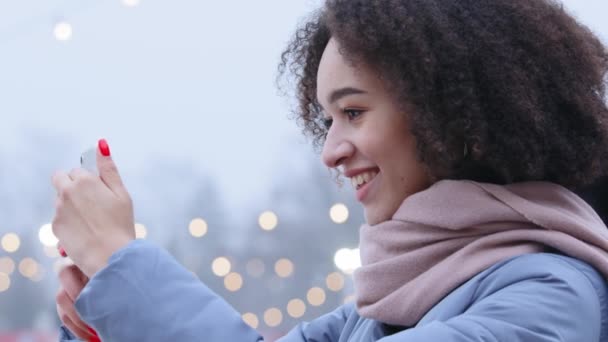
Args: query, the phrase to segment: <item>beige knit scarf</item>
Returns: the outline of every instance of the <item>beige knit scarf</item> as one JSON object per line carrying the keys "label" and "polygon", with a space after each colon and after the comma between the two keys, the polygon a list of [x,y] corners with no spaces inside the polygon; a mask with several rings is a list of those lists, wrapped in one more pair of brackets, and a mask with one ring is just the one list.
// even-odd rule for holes
{"label": "beige knit scarf", "polygon": [[562,253],[587,262],[608,278],[608,230],[594,210],[575,194],[561,186],[545,182],[527,182],[504,186],[466,181],[440,181],[426,190],[408,197],[390,220],[373,226],[363,225],[360,232],[360,249],[362,265],[354,274],[357,308],[361,316],[374,319],[385,323],[410,327],[415,325],[431,308],[454,289],[493,264],[517,255],[541,252],[550,246]]}

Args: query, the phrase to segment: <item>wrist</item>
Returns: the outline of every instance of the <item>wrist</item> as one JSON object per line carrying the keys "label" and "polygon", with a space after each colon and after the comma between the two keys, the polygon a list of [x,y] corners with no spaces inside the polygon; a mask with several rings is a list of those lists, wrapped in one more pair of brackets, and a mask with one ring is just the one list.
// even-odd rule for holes
{"label": "wrist", "polygon": [[116,239],[112,241],[111,245],[105,248],[101,248],[94,252],[89,253],[89,257],[82,271],[90,278],[91,278],[98,272],[107,266],[112,255],[118,251],[126,247],[134,239],[126,237],[122,239]]}

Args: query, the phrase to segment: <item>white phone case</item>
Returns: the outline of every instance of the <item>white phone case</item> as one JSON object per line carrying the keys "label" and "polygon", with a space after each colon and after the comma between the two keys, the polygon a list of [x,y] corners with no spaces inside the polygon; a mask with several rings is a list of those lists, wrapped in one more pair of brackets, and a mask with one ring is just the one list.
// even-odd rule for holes
{"label": "white phone case", "polygon": [[98,174],[98,171],[96,161],[96,157],[97,149],[94,147],[88,149],[81,154],[80,161],[81,167],[87,170],[96,174]]}

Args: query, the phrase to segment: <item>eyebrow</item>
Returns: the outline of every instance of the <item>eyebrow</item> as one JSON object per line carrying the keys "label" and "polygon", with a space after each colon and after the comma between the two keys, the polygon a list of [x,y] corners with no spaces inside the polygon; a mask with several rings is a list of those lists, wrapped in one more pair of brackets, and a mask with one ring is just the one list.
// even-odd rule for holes
{"label": "eyebrow", "polygon": [[365,94],[366,92],[360,89],[355,88],[351,87],[345,87],[333,91],[328,98],[328,102],[331,104],[346,96],[356,94]]}

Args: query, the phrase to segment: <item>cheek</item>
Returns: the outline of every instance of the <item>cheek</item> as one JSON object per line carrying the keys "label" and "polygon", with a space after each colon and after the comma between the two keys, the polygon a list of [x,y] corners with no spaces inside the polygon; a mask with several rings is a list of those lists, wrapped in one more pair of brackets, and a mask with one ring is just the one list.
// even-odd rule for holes
{"label": "cheek", "polygon": [[422,190],[425,186],[427,179],[425,168],[418,160],[414,145],[409,142],[399,145],[402,147],[393,150],[387,161],[387,174],[390,178],[390,186],[394,188],[390,189],[396,196],[400,193],[402,199],[408,195]]}

